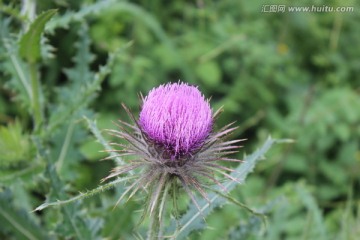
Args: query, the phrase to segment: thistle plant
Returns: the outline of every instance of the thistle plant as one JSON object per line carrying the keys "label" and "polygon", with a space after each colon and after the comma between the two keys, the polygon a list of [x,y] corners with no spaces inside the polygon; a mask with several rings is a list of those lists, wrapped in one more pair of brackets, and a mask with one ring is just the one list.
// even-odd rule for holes
{"label": "thistle plant", "polygon": [[123,106],[132,120],[130,124],[119,119],[118,130],[107,130],[113,135],[125,141],[125,143],[112,142],[111,144],[121,149],[109,150],[118,153],[107,158],[127,156],[131,158],[126,165],[116,167],[103,181],[134,171],[136,175],[135,179],[127,188],[118,200],[119,203],[127,194],[129,199],[140,190],[146,190],[148,195],[144,214],[154,218],[152,225],[159,226],[164,212],[165,200],[170,192],[175,192],[178,185],[182,187],[200,212],[201,210],[196,199],[197,194],[208,200],[206,189],[211,185],[216,185],[226,192],[226,187],[221,184],[218,175],[236,182],[238,180],[227,173],[234,171],[217,163],[222,161],[241,162],[241,160],[227,157],[227,155],[234,153],[241,146],[235,145],[245,139],[227,141],[226,137],[234,131],[237,127],[232,127],[233,123],[227,125],[218,131],[214,130],[215,119],[220,113],[221,109],[213,113],[208,100],[201,94],[197,87],[180,82],[162,85],[150,91],[146,97],[142,97],[142,102],[140,114],[138,120],[134,117],[128,108],[124,104]]}
{"label": "thistle plant", "polygon": [[[229,196],[230,191],[237,185],[243,183],[248,174],[274,143],[282,141],[269,138],[262,147],[250,155],[244,157],[244,161],[227,156],[237,152],[240,147],[239,143],[245,139],[231,140],[226,139],[238,128],[231,123],[216,131],[215,122],[222,110],[213,111],[208,100],[197,88],[186,83],[179,82],[162,85],[153,89],[144,97],[140,94],[141,102],[140,114],[138,118],[133,115],[129,108],[122,104],[129,117],[131,122],[119,120],[115,124],[118,129],[106,129],[108,133],[116,137],[114,142],[107,142],[97,127],[95,122],[84,116],[91,131],[109,154],[104,160],[112,159],[118,164],[108,176],[101,180],[102,184],[98,187],[71,198],[54,201],[48,200],[33,211],[39,211],[50,206],[57,206],[70,203],[97,194],[121,184],[125,184],[125,188],[120,189],[120,196],[114,206],[115,207],[125,198],[130,199],[141,191],[146,200],[139,224],[146,218],[150,219],[147,239],[170,238],[181,238],[186,236],[193,230],[199,228],[199,222],[207,216],[215,207],[224,205],[228,200],[251,213],[264,219],[264,215],[251,209]],[[180,216],[177,201],[182,193],[186,193],[190,202],[187,212]],[[169,206],[168,201],[172,199],[172,212],[175,218],[168,227],[164,226],[164,216]],[[220,162],[229,162],[242,163],[234,169],[224,166]]]}
{"label": "thistle plant", "polygon": [[[360,211],[353,211],[357,202],[358,158],[360,110],[356,81],[350,81],[350,76],[357,76],[356,48],[349,49],[346,43],[358,36],[353,29],[359,14],[313,15],[319,25],[301,29],[306,36],[318,36],[316,44],[309,44],[301,38],[278,38],[278,32],[283,29],[278,16],[268,17],[261,24],[264,31],[252,32],[259,20],[252,17],[259,12],[244,1],[243,8],[234,7],[238,1],[224,1],[214,4],[201,4],[201,10],[212,16],[227,16],[223,18],[206,18],[201,14],[186,16],[199,10],[198,4],[187,4],[184,18],[149,10],[147,1],[81,0],[73,4],[63,4],[71,1],[0,1],[0,239],[132,239],[132,234],[149,239],[196,239],[192,232],[200,233],[202,238],[230,239],[295,238],[302,236],[312,239],[349,239],[358,235]],[[204,84],[205,90],[220,97],[233,120],[242,115],[237,131],[243,136],[251,132],[256,136],[246,143],[246,150],[255,148],[253,153],[234,157],[241,141],[230,135],[235,130],[233,125],[224,126],[217,118],[222,110],[212,109],[209,100],[194,86],[181,82],[159,86],[141,97],[139,116],[124,106],[132,121],[122,119],[108,132],[116,137],[106,141],[95,120],[96,111],[101,109],[98,121],[107,125],[116,117],[113,105],[122,101],[133,107],[135,93],[157,85],[164,75],[177,74]],[[296,144],[275,150],[270,161],[261,166],[261,175],[249,182],[244,182],[249,174],[275,143],[293,142],[289,139],[277,140],[265,137],[270,132],[277,136],[289,136],[300,141]],[[298,18],[287,18],[286,32],[298,34]],[[139,206],[135,202],[142,202],[141,227],[133,228],[138,216],[131,207]],[[270,198],[278,195],[286,197],[279,208]],[[98,198],[82,200],[111,188],[115,190]],[[167,5],[168,12],[178,12],[179,2]],[[263,214],[268,214],[270,227],[263,231]],[[161,9],[161,2],[150,5],[152,10]],[[329,203],[325,213],[318,201]],[[40,214],[31,211],[54,206]],[[113,164],[116,168],[109,174],[107,168]],[[144,75],[149,76],[147,83],[141,82]],[[248,212],[235,211],[238,205]],[[325,84],[316,82],[311,79],[323,79]],[[309,59],[315,50],[318,57]],[[103,158],[111,159],[107,162],[96,161]],[[251,36],[250,41],[243,41],[245,36]],[[255,208],[246,207],[239,199]],[[275,74],[269,70],[281,68]],[[108,151],[99,153],[97,147]],[[217,31],[225,26],[228,31]],[[294,55],[297,61],[288,61]],[[231,206],[221,209],[228,202]],[[215,217],[209,216],[216,209]],[[225,75],[226,83],[220,81]],[[326,46],[317,49],[312,46]],[[257,99],[251,98],[256,93]]]}

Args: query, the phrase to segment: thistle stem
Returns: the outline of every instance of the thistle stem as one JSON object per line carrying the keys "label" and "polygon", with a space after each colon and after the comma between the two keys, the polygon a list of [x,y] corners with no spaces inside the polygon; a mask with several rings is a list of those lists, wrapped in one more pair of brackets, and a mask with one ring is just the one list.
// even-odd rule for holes
{"label": "thistle stem", "polygon": [[38,76],[38,70],[36,64],[37,63],[29,63],[30,73],[31,85],[32,97],[31,102],[34,119],[34,127],[35,131],[38,131],[40,126],[41,125],[43,116],[42,115],[41,103],[40,88],[40,82]]}
{"label": "thistle stem", "polygon": [[163,193],[161,202],[159,208],[159,224],[158,239],[161,239],[163,227],[163,218],[166,206],[166,200],[168,195],[169,189],[172,185],[172,183],[170,182],[165,184],[164,191]]}
{"label": "thistle stem", "polygon": [[158,234],[160,231],[160,226],[159,221],[160,223],[159,214],[159,203],[157,202],[153,213],[150,216],[150,220],[149,229],[148,233],[147,240],[152,240],[157,239]]}
{"label": "thistle stem", "polygon": [[40,211],[48,207],[53,206],[57,206],[71,203],[72,202],[85,198],[89,197],[96,194],[100,193],[106,190],[110,189],[114,187],[118,184],[122,182],[126,181],[132,178],[133,177],[130,177],[126,178],[120,178],[106,184],[100,186],[92,190],[88,191],[84,193],[80,193],[80,194],[76,196],[66,200],[59,200],[55,202],[52,202],[44,203],[39,206],[34,210],[32,211]]}
{"label": "thistle stem", "polygon": [[155,200],[154,198],[154,203],[153,212],[150,212],[150,221],[148,234],[147,239],[148,240],[160,239],[161,237],[163,224],[162,223],[164,210],[165,206],[166,196],[168,192],[170,186],[170,182],[166,181],[167,176],[162,176],[166,178],[165,179],[164,184],[158,183],[162,185],[159,195],[158,193]]}

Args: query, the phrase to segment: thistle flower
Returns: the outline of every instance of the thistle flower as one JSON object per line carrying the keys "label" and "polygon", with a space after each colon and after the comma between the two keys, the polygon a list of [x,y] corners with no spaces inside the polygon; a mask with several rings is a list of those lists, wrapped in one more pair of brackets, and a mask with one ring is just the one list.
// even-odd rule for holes
{"label": "thistle flower", "polygon": [[209,135],[213,124],[211,109],[208,101],[206,101],[197,88],[184,84],[170,84],[164,85],[157,88],[153,89],[145,99],[140,113],[139,124],[141,128],[152,142],[164,150],[164,159],[169,158],[174,161],[182,157],[190,154],[200,147],[201,145]]}
{"label": "thistle flower", "polygon": [[221,111],[221,108],[213,114],[209,102],[196,87],[180,82],[162,85],[151,90],[147,96],[143,99],[138,121],[131,113],[130,110],[123,105],[132,120],[132,124],[119,120],[119,130],[109,130],[111,134],[124,140],[126,143],[111,143],[122,149],[116,150],[118,156],[133,156],[126,165],[117,167],[102,181],[130,172],[135,172],[136,178],[127,188],[118,201],[122,200],[126,195],[132,196],[141,189],[145,189],[148,194],[148,203],[144,212],[155,216],[154,212],[161,213],[160,206],[165,205],[161,201],[165,199],[171,185],[179,183],[199,210],[200,209],[195,197],[197,193],[207,200],[207,195],[204,189],[205,184],[212,183],[226,190],[219,179],[218,174],[237,182],[229,173],[233,170],[217,163],[219,161],[241,162],[241,160],[225,157],[235,152],[239,146],[233,145],[243,140],[226,141],[225,138],[237,128],[231,127],[233,123],[227,125],[218,131],[214,131],[214,121]]}

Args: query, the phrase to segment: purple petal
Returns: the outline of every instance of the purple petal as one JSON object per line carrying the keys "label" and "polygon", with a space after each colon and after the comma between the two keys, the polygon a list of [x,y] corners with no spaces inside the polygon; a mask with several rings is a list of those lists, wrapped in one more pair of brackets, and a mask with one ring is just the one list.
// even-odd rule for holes
{"label": "purple petal", "polygon": [[181,155],[190,153],[201,145],[211,132],[213,123],[212,113],[209,102],[204,97],[197,87],[191,86],[185,83],[180,83],[165,84],[151,90],[144,100],[139,119],[139,124],[143,130],[151,140],[169,150],[171,157],[175,158]]}

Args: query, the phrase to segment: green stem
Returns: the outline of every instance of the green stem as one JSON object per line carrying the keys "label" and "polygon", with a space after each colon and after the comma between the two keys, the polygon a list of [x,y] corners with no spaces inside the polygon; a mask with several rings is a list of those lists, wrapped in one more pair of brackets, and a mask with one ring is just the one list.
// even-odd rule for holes
{"label": "green stem", "polygon": [[159,228],[157,236],[158,234],[158,239],[161,239],[162,237],[163,231],[163,219],[166,208],[166,202],[169,190],[171,188],[172,184],[171,182],[166,182],[168,183],[165,183],[164,191],[162,197],[162,199],[159,208]]}
{"label": "green stem", "polygon": [[58,206],[68,204],[75,201],[85,198],[89,197],[102,192],[106,190],[110,189],[114,187],[118,184],[122,182],[124,182],[132,178],[133,177],[128,177],[126,178],[120,178],[106,184],[100,186],[92,190],[90,190],[84,193],[80,193],[80,194],[76,196],[66,200],[57,200],[56,202],[52,202],[44,203],[39,206],[34,210],[32,211],[40,211],[48,207],[53,206]]}
{"label": "green stem", "polygon": [[26,229],[26,226],[24,226],[17,221],[15,216],[7,213],[7,212],[2,210],[2,206],[0,206],[0,215],[2,215],[5,220],[9,222],[14,228],[24,236],[27,238],[25,239],[35,240],[37,239],[29,229]]}
{"label": "green stem", "polygon": [[71,122],[68,127],[64,141],[61,149],[60,154],[55,164],[56,164],[56,168],[58,173],[60,173],[61,170],[65,160],[70,145],[74,130],[75,123],[73,122]]}
{"label": "green stem", "polygon": [[31,85],[32,97],[31,101],[33,114],[34,118],[34,126],[35,131],[38,131],[42,122],[42,117],[43,119],[42,112],[41,102],[40,89],[40,82],[38,76],[38,70],[36,64],[37,63],[29,63],[30,73]]}
{"label": "green stem", "polygon": [[149,232],[148,233],[147,240],[153,240],[157,238],[160,226],[159,225],[159,221],[158,216],[159,218],[159,213],[158,202],[155,207],[154,211],[150,216]]}

